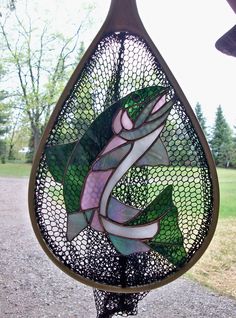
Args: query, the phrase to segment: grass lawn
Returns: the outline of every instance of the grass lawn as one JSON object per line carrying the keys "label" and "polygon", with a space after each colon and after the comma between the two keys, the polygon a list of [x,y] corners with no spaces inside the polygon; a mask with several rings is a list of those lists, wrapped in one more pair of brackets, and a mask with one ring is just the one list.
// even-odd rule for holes
{"label": "grass lawn", "polygon": [[217,170],[219,179],[220,189],[220,217],[224,218],[229,217],[236,217],[236,170],[231,169],[227,169],[219,168]]}
{"label": "grass lawn", "polygon": [[31,168],[31,164],[19,163],[6,163],[4,164],[0,164],[0,177],[29,177]]}
{"label": "grass lawn", "polygon": [[220,216],[215,234],[210,245],[202,257],[186,275],[192,279],[197,281],[206,286],[222,294],[236,298],[236,221],[236,170],[219,168],[217,170],[219,179],[220,189]]}
{"label": "grass lawn", "polygon": [[236,218],[227,217],[226,219],[220,218],[218,224],[215,234],[210,245],[204,254],[198,262],[187,272],[186,276],[194,280],[199,282],[203,285],[208,287],[224,295],[236,298],[236,239],[235,235],[236,231]]}

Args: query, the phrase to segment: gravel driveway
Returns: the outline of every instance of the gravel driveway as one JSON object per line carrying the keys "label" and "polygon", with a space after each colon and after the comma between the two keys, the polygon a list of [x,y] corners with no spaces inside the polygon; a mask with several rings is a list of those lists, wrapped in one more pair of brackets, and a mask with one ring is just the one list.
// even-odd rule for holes
{"label": "gravel driveway", "polygon": [[[45,318],[49,317],[76,318],[96,318],[92,289],[77,282],[59,270],[46,256],[39,245],[33,233],[28,215],[27,202],[27,179],[0,178],[1,227],[0,236],[1,247],[0,270],[0,317],[19,318]],[[210,317],[219,318],[236,318],[236,301],[216,294],[203,287],[184,278],[180,278],[168,285],[149,293],[139,305],[139,314],[136,318],[206,318]]]}

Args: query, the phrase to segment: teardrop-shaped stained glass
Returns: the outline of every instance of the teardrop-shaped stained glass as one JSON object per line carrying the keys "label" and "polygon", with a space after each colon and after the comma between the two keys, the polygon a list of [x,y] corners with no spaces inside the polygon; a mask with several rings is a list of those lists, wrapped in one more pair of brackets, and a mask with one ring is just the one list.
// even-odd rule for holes
{"label": "teardrop-shaped stained glass", "polygon": [[[208,146],[193,113],[171,74],[167,74],[154,53],[143,39],[128,32],[118,32],[106,35],[99,43],[78,76],[71,90],[64,96],[53,114],[45,134],[35,162],[30,186],[35,189],[31,205],[31,217],[38,237],[52,259],[68,273],[77,279],[101,289],[113,290],[117,286],[123,286],[124,274],[126,278],[126,289],[135,288],[139,291],[163,285],[171,277],[177,277],[191,266],[204,251],[214,231],[217,218],[217,184],[214,167]],[[121,271],[120,259],[126,257],[126,269]]]}

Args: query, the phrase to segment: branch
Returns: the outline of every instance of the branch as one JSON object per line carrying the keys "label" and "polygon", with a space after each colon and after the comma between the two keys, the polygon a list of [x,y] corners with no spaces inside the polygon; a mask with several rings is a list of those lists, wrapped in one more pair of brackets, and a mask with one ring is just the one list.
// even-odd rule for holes
{"label": "branch", "polygon": [[[75,35],[71,37],[70,42],[74,40],[75,37],[76,39],[75,43],[74,45],[70,51],[64,56],[64,60],[72,53],[74,52],[77,46],[79,39],[79,34],[81,30],[82,26],[82,23],[81,23],[78,29],[77,28],[77,32],[74,34]],[[69,45],[69,40],[68,43]]]}
{"label": "branch", "polygon": [[29,15],[27,14],[29,21],[29,30],[27,31],[22,22],[19,18],[17,14],[15,12],[15,16],[18,23],[21,28],[22,28],[23,32],[21,32],[22,36],[25,38],[27,45],[27,58],[29,71],[31,82],[33,92],[36,99],[37,100],[38,100],[36,92],[35,83],[35,78],[33,72],[32,62],[31,55],[31,44],[32,26],[31,19]]}
{"label": "branch", "polygon": [[[67,60],[69,56],[69,55],[73,53],[75,50],[77,46],[79,39],[79,33],[82,27],[82,22],[74,35],[68,39],[62,47],[60,51],[57,64],[55,69],[53,73],[51,73],[52,75],[51,80],[52,84],[51,86],[52,88],[49,93],[50,98],[52,98],[55,93],[56,87],[56,83],[60,76],[65,70],[67,68],[72,64],[65,65],[66,58]],[[69,45],[76,37],[76,40],[73,46],[68,52],[64,53],[67,48]]]}
{"label": "branch", "polygon": [[37,95],[39,94],[40,80],[40,75],[41,65],[43,54],[43,47],[44,45],[43,40],[46,33],[47,29],[46,25],[45,25],[42,33],[40,39],[40,46],[38,62],[36,66],[37,70]]}
{"label": "branch", "polygon": [[[17,71],[20,82],[21,87],[25,101],[27,106],[29,106],[29,104],[27,96],[27,92],[26,88],[27,86],[27,82],[24,82],[23,78],[23,74],[20,62],[18,57],[16,53],[13,51],[9,41],[6,33],[5,30],[4,24],[0,24],[0,26],[7,48],[11,54],[16,63]],[[5,21],[6,23],[6,20]]]}

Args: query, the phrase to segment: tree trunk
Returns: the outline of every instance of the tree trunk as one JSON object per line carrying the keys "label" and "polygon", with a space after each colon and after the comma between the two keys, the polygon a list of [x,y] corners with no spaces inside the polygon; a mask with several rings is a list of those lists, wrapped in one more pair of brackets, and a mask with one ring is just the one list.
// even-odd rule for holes
{"label": "tree trunk", "polygon": [[34,157],[36,153],[40,142],[41,135],[39,127],[35,127],[33,131],[33,155]]}
{"label": "tree trunk", "polygon": [[40,128],[34,124],[31,123],[31,137],[29,141],[29,146],[30,150],[27,156],[27,162],[31,163],[33,160],[35,156],[40,142],[41,135],[40,131],[41,132]]}

